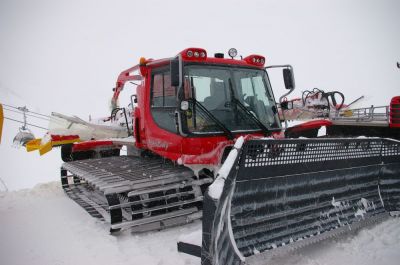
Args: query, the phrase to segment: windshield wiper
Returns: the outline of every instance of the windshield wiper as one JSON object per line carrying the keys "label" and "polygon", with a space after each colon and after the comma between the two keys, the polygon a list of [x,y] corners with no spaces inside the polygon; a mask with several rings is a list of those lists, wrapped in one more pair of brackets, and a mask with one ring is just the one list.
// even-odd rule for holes
{"label": "windshield wiper", "polygon": [[231,79],[229,77],[228,82],[229,80],[229,86],[231,94],[231,101],[232,101],[243,110],[245,114],[253,120],[253,122],[255,122],[264,133],[266,136],[270,135],[270,131],[261,121],[240,102],[235,96],[233,88]]}
{"label": "windshield wiper", "polygon": [[233,140],[234,138],[234,137],[231,131],[221,122],[209,111],[199,102],[196,99],[192,98],[188,100],[191,101],[197,106],[218,126],[219,126],[226,135],[229,140]]}

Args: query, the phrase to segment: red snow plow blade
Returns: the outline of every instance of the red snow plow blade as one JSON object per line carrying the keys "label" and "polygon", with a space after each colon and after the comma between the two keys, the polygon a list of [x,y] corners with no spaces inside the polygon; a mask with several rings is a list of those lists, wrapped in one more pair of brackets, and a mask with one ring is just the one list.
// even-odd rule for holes
{"label": "red snow plow blade", "polygon": [[367,224],[380,221],[388,217],[390,212],[400,211],[400,141],[376,138],[366,139],[302,139],[280,140],[252,140],[245,143],[241,149],[225,181],[220,197],[216,197],[208,191],[204,199],[203,212],[203,224],[201,257],[204,264],[253,264],[266,255],[303,246]]}

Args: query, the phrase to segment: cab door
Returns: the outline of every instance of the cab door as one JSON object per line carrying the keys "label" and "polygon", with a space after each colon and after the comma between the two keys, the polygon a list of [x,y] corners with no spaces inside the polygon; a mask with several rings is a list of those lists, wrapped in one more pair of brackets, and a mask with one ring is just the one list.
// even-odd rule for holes
{"label": "cab door", "polygon": [[175,111],[176,113],[178,103],[177,98],[177,87],[171,86],[170,72],[169,67],[162,67],[164,68],[154,69],[151,72],[148,110],[146,120],[146,131],[147,145],[150,150],[163,156],[175,160],[181,156],[181,147],[182,137],[179,135],[175,119]]}

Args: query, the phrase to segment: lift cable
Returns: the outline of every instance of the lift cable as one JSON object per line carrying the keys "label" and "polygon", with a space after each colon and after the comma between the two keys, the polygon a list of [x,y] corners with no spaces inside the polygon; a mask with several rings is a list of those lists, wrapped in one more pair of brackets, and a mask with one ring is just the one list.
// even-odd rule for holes
{"label": "lift cable", "polygon": [[[26,114],[27,116],[35,118],[44,120],[49,121],[51,117],[49,116],[42,115],[40,116],[36,116],[36,114],[31,114],[29,113],[30,111],[27,113]],[[6,107],[4,107],[4,110],[20,114],[23,114],[23,111],[18,110],[10,109]]]}
{"label": "lift cable", "polygon": [[[45,128],[40,126],[28,123],[25,123],[27,125],[38,128],[45,130],[49,130]],[[14,119],[6,117],[3,118],[9,120],[16,122],[23,124],[25,124],[23,123],[25,122]]]}

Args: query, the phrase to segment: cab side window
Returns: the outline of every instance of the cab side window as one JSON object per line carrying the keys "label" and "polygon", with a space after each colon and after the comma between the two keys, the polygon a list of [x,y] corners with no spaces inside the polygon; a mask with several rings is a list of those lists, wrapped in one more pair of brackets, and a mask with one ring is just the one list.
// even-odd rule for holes
{"label": "cab side window", "polygon": [[152,96],[152,102],[151,106],[154,107],[163,107],[163,74],[157,74],[153,76]]}
{"label": "cab side window", "polygon": [[158,71],[152,74],[151,101],[151,112],[154,120],[158,126],[173,133],[177,133],[175,122],[175,112],[177,105],[176,87],[171,86],[170,73],[169,71]]}

